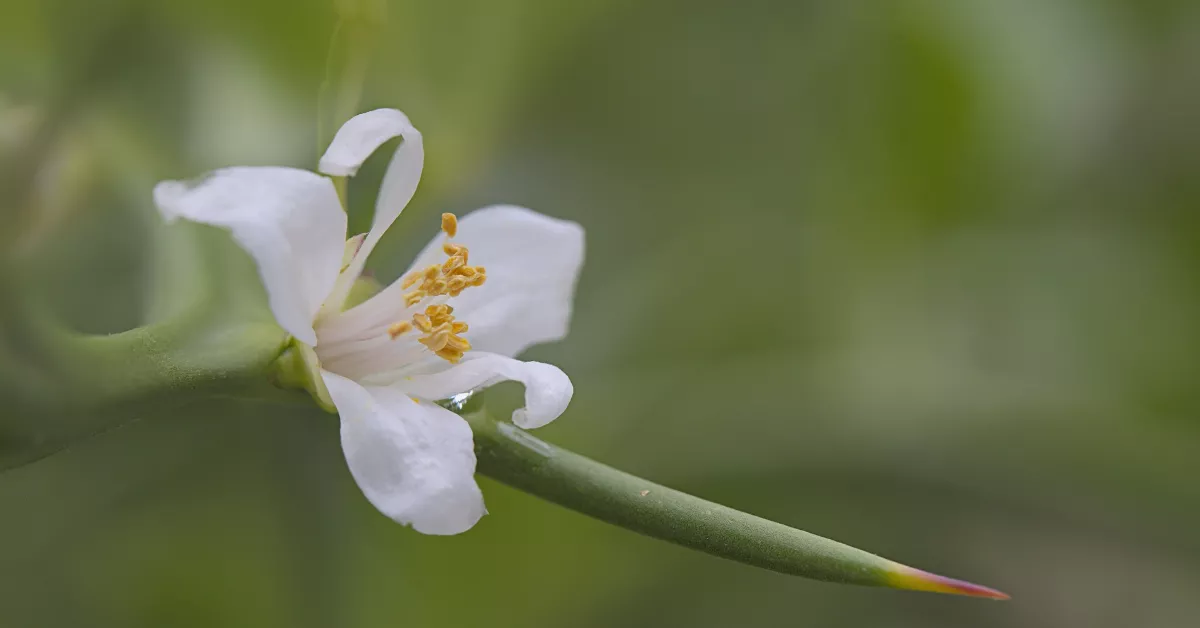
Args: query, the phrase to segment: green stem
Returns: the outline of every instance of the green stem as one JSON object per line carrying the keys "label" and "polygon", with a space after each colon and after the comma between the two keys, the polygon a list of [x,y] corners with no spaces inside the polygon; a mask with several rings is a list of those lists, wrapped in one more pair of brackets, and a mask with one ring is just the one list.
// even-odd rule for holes
{"label": "green stem", "polygon": [[850,546],[739,511],[644,480],[544,442],[511,424],[494,421],[482,409],[464,414],[474,431],[479,472],[503,483],[581,513],[638,533],[734,561],[779,572],[828,582],[942,592],[1002,599],[1008,597],[997,591],[916,570]]}
{"label": "green stem", "polygon": [[5,273],[0,273],[0,292],[12,297],[0,302],[0,398],[6,411],[0,414],[0,471],[28,464],[80,441],[147,417],[169,414],[178,406],[218,395],[238,395],[259,398],[290,398],[267,383],[268,368],[285,348],[286,334],[273,320],[252,261],[222,230],[180,222],[155,233],[157,246],[155,287],[150,302],[150,324],[119,333],[92,335],[69,330],[34,296],[31,287]]}
{"label": "green stem", "polygon": [[[318,93],[317,150],[318,157],[322,154],[339,126],[357,113],[368,71],[373,43],[382,15],[382,7],[377,5],[376,0],[340,0],[335,7],[338,17],[332,33],[325,63],[325,76]],[[344,203],[344,190],[338,190]]]}

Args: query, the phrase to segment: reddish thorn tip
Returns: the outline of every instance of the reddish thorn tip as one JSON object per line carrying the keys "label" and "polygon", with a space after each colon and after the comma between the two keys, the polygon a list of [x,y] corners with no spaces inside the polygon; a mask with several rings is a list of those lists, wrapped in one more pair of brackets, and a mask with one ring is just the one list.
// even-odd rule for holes
{"label": "reddish thorn tip", "polygon": [[886,574],[886,584],[894,588],[951,594],[999,600],[1010,600],[1010,595],[995,589],[961,580],[954,579],[897,564]]}

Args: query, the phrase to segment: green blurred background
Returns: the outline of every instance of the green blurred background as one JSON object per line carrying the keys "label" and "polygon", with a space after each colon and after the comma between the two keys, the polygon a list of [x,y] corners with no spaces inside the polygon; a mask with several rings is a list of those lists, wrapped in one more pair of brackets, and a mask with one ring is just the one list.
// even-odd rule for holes
{"label": "green blurred background", "polygon": [[[462,537],[427,538],[386,520],[361,497],[343,464],[335,419],[311,408],[219,400],[133,421],[36,463],[0,473],[0,626],[201,627],[549,626],[1166,627],[1193,625],[1200,612],[1200,391],[1200,3],[1189,0],[642,1],[390,1],[361,44],[371,57],[360,109],[395,107],[406,111],[426,136],[426,173],[416,199],[370,262],[379,278],[392,279],[437,228],[437,214],[508,201],[584,224],[589,244],[570,337],[527,354],[567,370],[577,390],[569,412],[539,436],[642,476],[924,568],[993,585],[1015,596],[1009,604],[829,585],[756,570],[632,535],[482,479],[491,515]],[[330,0],[15,0],[0,7],[0,145],[5,173],[5,264],[40,286],[37,297],[81,331],[104,333],[136,327],[145,298],[153,182],[234,164],[316,165],[317,101],[337,12]],[[364,231],[386,157],[375,157],[352,184],[352,224]]]}

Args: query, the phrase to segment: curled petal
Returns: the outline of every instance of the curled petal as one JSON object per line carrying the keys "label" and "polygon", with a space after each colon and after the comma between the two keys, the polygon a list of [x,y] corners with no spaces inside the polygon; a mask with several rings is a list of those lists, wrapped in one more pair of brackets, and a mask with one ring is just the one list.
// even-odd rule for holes
{"label": "curled petal", "polygon": [[168,221],[178,218],[229,229],[240,246],[253,257],[266,290],[271,309],[279,325],[302,342],[313,346],[317,340],[311,324],[337,279],[344,248],[346,218],[334,188],[327,178],[303,170],[274,167],[237,167],[217,170],[196,182],[162,181],[154,188],[154,200],[160,212]]}
{"label": "curled petal", "polygon": [[457,365],[435,372],[408,375],[395,385],[423,399],[445,399],[457,394],[510,380],[521,382],[525,387],[525,407],[513,412],[512,421],[521,428],[534,429],[545,425],[562,414],[569,404],[573,394],[573,385],[565,373],[553,365],[537,362],[526,362],[500,355],[471,352]]}
{"label": "curled petal", "polygon": [[415,401],[396,388],[365,386],[325,370],[323,378],[341,418],[342,447],[351,473],[367,499],[383,514],[424,534],[449,535],[461,533],[472,527],[486,512],[481,493],[473,478],[476,463],[470,426],[460,417],[432,403]]}
{"label": "curled petal", "polygon": [[379,109],[360,114],[350,119],[340,128],[319,162],[319,170],[323,173],[334,176],[354,176],[364,161],[386,141],[413,131],[412,124],[402,112],[392,109]]}
{"label": "curled petal", "polygon": [[326,306],[325,314],[339,312],[352,284],[362,271],[367,258],[384,233],[401,213],[415,193],[423,168],[423,141],[420,133],[402,112],[392,109],[379,109],[358,115],[346,122],[338,132],[320,161],[319,168],[322,172],[337,176],[353,176],[366,159],[386,141],[399,136],[403,140],[394,154],[386,172],[377,200],[372,226],[361,247],[340,279]]}

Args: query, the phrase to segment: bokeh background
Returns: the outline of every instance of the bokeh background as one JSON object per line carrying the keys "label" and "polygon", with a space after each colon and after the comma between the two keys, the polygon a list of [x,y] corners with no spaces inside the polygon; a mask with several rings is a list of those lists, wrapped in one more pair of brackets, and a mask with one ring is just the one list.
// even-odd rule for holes
{"label": "bokeh background", "polygon": [[[360,108],[400,107],[426,135],[426,173],[416,199],[370,262],[379,278],[394,278],[437,227],[437,214],[506,201],[583,223],[589,243],[570,338],[527,354],[563,366],[577,386],[571,410],[539,436],[642,476],[924,568],[993,585],[1015,596],[1008,604],[816,583],[752,569],[639,537],[481,479],[491,515],[462,537],[427,538],[385,520],[361,497],[343,464],[334,418],[304,406],[218,400],[129,422],[39,462],[0,473],[0,626],[95,627],[790,626],[1171,627],[1192,625],[1200,611],[1200,357],[1200,4],[1190,0],[613,1],[397,1],[370,8],[369,64]],[[15,0],[0,6],[0,145],[5,173],[5,265],[40,286],[38,298],[82,332],[107,333],[136,327],[145,298],[153,182],[234,164],[316,165],[317,103],[338,8],[328,0]],[[352,222],[364,231],[387,156],[372,160],[351,186]]]}

